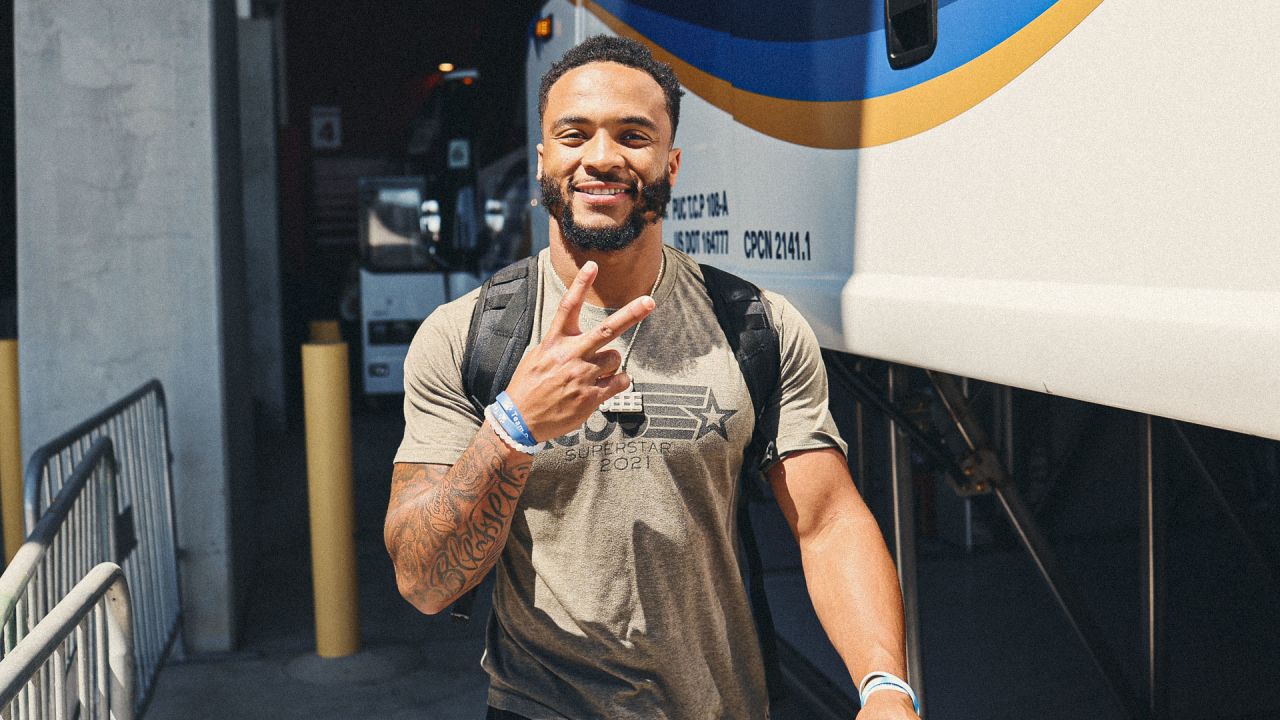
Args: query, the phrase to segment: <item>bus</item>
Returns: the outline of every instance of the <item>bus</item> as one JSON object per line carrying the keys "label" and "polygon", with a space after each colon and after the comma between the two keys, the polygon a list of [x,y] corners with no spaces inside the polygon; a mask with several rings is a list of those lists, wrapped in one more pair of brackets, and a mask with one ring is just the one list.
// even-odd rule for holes
{"label": "bus", "polygon": [[[537,83],[550,64],[588,36],[607,33],[639,40],[674,68],[686,91],[676,140],[684,161],[663,231],[666,244],[784,294],[806,316],[827,353],[833,396],[858,389],[857,406],[872,405],[896,421],[885,440],[896,489],[890,540],[902,574],[913,682],[923,683],[913,544],[912,454],[937,454],[940,431],[922,435],[916,426],[941,418],[962,447],[947,476],[961,495],[995,494],[997,513],[1008,519],[1126,717],[1164,716],[1169,691],[1161,637],[1163,590],[1161,475],[1151,471],[1152,434],[1169,425],[1172,446],[1189,424],[1239,433],[1274,464],[1280,431],[1280,241],[1280,173],[1269,132],[1280,111],[1280,88],[1269,65],[1280,55],[1280,5],[1103,0],[883,0],[850,2],[735,0],[551,0],[533,24],[527,57],[528,146],[538,143]],[[1077,401],[1083,407],[1130,412],[1145,423],[1132,453],[1145,458],[1143,485],[1124,497],[1151,500],[1138,512],[1143,558],[1144,670],[1127,667],[1059,565],[1011,475],[1031,467],[1000,440],[1015,435],[1013,394],[1030,402]],[[935,408],[909,418],[893,395],[894,372],[929,378],[923,394]],[[970,382],[990,387],[987,416],[964,404]],[[534,249],[547,246],[546,222],[531,222]],[[878,384],[855,372],[860,365],[888,367]],[[837,662],[825,672],[848,693]],[[893,443],[901,432],[911,436],[913,451]]]}

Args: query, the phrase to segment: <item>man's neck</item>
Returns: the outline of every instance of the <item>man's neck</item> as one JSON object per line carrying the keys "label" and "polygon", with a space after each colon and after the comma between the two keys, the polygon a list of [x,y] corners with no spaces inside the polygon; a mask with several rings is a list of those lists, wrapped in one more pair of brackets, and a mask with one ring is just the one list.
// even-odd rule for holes
{"label": "man's neck", "polygon": [[550,252],[553,268],[567,288],[571,285],[582,265],[589,261],[595,261],[599,268],[596,279],[585,298],[586,303],[604,308],[621,308],[633,299],[650,293],[657,279],[661,263],[662,251],[661,224],[651,225],[629,246],[621,250],[609,252],[585,251],[572,246],[562,238],[554,221],[551,222]]}

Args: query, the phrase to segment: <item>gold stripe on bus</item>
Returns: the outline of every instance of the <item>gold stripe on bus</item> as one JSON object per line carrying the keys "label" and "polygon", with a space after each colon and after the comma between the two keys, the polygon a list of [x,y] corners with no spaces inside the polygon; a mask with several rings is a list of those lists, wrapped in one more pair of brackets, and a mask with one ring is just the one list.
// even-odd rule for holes
{"label": "gold stripe on bus", "polygon": [[653,42],[591,0],[584,0],[585,6],[616,34],[643,42],[658,59],[671,65],[685,88],[734,117],[737,122],[766,135],[797,145],[828,149],[849,149],[882,145],[913,136],[944,123],[982,102],[1006,85],[1041,58],[1101,4],[1102,0],[1060,0],[1021,30],[982,55],[953,70],[912,87],[888,95],[853,101],[801,101],[777,98],[743,90],[684,61]]}

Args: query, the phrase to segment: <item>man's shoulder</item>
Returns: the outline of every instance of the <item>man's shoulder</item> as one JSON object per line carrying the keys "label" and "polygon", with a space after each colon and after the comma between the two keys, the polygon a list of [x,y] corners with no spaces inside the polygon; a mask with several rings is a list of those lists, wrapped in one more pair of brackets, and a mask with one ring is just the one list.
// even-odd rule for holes
{"label": "man's shoulder", "polygon": [[465,294],[450,301],[437,306],[424,321],[423,325],[443,330],[447,329],[460,328],[465,335],[473,311],[482,289],[478,287]]}
{"label": "man's shoulder", "polygon": [[[782,294],[762,286],[758,283],[736,272],[719,267],[712,263],[706,264],[728,274],[743,280],[757,288],[761,297],[766,303],[771,317],[775,323],[784,322],[794,322],[798,315],[794,307],[786,297]],[[706,283],[702,267],[698,260],[683,252],[667,246],[675,259],[688,269],[694,279],[699,282]]]}
{"label": "man's shoulder", "polygon": [[411,343],[409,351],[410,360],[447,353],[459,357],[467,339],[472,312],[480,293],[479,287],[453,300],[436,307],[420,325]]}
{"label": "man's shoulder", "polygon": [[792,322],[798,317],[798,313],[794,306],[782,293],[766,288],[761,288],[761,296],[769,307],[772,318],[775,323]]}
{"label": "man's shoulder", "polygon": [[[415,345],[428,345],[442,340],[455,347],[462,347],[467,342],[467,334],[471,328],[471,315],[475,313],[476,302],[480,300],[480,292],[484,290],[484,286],[480,286],[463,295],[435,307],[422,323],[415,337]],[[438,348],[422,347],[421,350],[438,350]],[[545,263],[538,262],[539,270]]]}
{"label": "man's shoulder", "polygon": [[663,247],[667,260],[675,265],[688,271],[694,279],[701,282],[703,278],[702,270],[698,261],[688,254],[668,244],[664,243]]}

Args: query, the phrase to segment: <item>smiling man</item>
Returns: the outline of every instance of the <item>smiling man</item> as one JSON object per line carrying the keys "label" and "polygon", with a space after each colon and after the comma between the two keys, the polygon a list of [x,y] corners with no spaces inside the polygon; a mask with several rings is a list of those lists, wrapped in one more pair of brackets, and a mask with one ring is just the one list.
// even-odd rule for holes
{"label": "smiling man", "polygon": [[[404,597],[425,613],[440,612],[496,567],[496,582],[482,665],[491,675],[489,719],[682,718],[768,718],[769,708],[761,653],[739,567],[736,516],[740,474],[756,418],[746,381],[718,322],[700,265],[662,243],[661,222],[682,161],[674,142],[682,93],[672,72],[634,41],[596,36],[570,51],[542,79],[539,102],[543,142],[538,145],[538,178],[550,223],[550,247],[539,256],[530,343],[503,394],[480,413],[469,394],[461,370],[478,291],[440,308],[419,328],[405,365],[405,435],[397,456],[384,534]],[[850,479],[840,439],[828,410],[826,378],[817,341],[802,317],[779,294],[763,292],[779,341],[780,381],[765,411],[777,418],[776,455],[766,471],[775,496],[800,544],[807,586],[819,618],[855,681],[863,679],[864,719],[915,718],[904,676],[902,608],[897,579],[880,533]]]}

